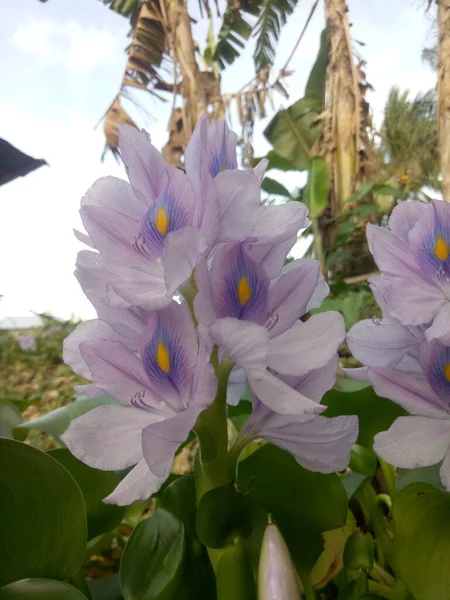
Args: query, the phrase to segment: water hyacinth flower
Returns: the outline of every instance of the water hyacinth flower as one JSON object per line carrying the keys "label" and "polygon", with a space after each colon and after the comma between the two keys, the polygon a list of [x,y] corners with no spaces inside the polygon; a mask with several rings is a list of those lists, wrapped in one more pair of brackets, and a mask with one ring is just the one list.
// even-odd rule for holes
{"label": "water hyacinth flower", "polygon": [[296,572],[291,559],[288,548],[277,526],[270,521],[265,530],[262,542],[258,573],[258,600],[300,600],[300,592]]}
{"label": "water hyacinth flower", "polygon": [[[330,473],[344,470],[349,463],[351,448],[358,436],[358,420],[356,416],[341,416],[330,418],[319,416],[312,418],[307,414],[301,416],[289,415],[281,415],[271,410],[254,396],[252,400],[253,408],[248,420],[236,440],[236,447],[240,449],[255,439],[263,439],[290,453],[302,467],[315,472]],[[319,403],[326,392],[333,387],[339,365],[337,353],[328,364],[321,368],[313,370],[300,377],[285,378],[285,382],[305,397]]]}
{"label": "water hyacinth flower", "polygon": [[131,184],[110,176],[96,182],[83,199],[80,213],[87,234],[77,233],[78,238],[92,248],[79,257],[76,274],[88,296],[96,295],[108,304],[118,307],[130,305],[153,309],[166,306],[180,286],[189,279],[200,254],[208,254],[225,242],[254,236],[262,246],[289,241],[290,245],[299,229],[308,225],[305,207],[298,202],[276,207],[261,207],[260,187],[264,164],[255,172],[237,170],[236,135],[230,132],[224,121],[208,125],[205,116],[199,122],[185,151],[185,172],[165,163],[157,150],[152,146],[148,135],[128,126],[120,127],[119,146]]}
{"label": "water hyacinth flower", "polygon": [[343,318],[339,313],[332,311],[313,316],[303,323],[299,320],[311,307],[311,300],[315,294],[319,305],[329,289],[322,282],[319,262],[312,259],[302,259],[289,264],[278,277],[272,280],[261,265],[251,257],[251,239],[236,243],[226,245],[217,252],[209,270],[205,259],[199,262],[196,272],[197,294],[194,301],[195,314],[200,325],[206,328],[211,339],[245,374],[243,385],[247,383],[255,396],[269,408],[279,413],[292,415],[313,414],[321,412],[325,408],[302,394],[277,375],[301,377],[315,368],[324,367],[336,355],[338,347],[345,337]]}
{"label": "water hyacinth flower", "polygon": [[400,321],[403,325],[414,326],[425,326],[427,340],[438,339],[443,343],[450,343],[450,204],[434,200],[428,204],[416,201],[412,202],[401,202],[395,207],[389,220],[389,229],[369,224],[367,228],[367,237],[370,249],[383,276],[380,283],[385,289],[387,309],[390,315]]}
{"label": "water hyacinth flower", "polygon": [[147,498],[158,490],[171,471],[175,452],[186,439],[199,415],[214,399],[217,387],[216,377],[208,356],[196,333],[187,304],[172,303],[166,307],[147,314],[139,331],[139,314],[123,314],[123,333],[117,332],[117,321],[110,326],[104,322],[96,320],[81,324],[65,341],[64,359],[77,372],[92,379],[97,390],[116,399],[118,404],[100,406],[73,421],[62,437],[72,454],[90,466],[105,470],[120,470],[134,467],[105,501],[122,505]]}

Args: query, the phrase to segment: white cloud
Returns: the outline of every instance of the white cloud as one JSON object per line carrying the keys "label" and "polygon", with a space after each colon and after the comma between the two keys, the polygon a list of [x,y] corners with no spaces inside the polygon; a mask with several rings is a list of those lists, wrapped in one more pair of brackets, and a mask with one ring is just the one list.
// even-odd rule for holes
{"label": "white cloud", "polygon": [[14,32],[11,39],[14,46],[24,54],[36,57],[40,68],[50,68],[58,66],[80,73],[89,73],[99,67],[110,66],[117,68],[119,56],[123,57],[123,40],[112,32],[94,27],[84,27],[72,19],[61,22],[49,19],[27,18]]}

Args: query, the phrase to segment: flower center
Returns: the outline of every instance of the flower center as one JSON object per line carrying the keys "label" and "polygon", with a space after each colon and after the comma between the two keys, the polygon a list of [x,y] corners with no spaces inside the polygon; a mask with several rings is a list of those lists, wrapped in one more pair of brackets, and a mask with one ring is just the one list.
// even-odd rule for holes
{"label": "flower center", "polygon": [[239,301],[241,306],[245,306],[250,299],[252,295],[252,291],[247,278],[244,274],[240,280],[237,286],[237,293]]}
{"label": "flower center", "polygon": [[434,249],[434,253],[437,258],[441,261],[444,262],[448,259],[449,255],[449,247],[443,237],[439,236],[436,241],[436,243]]}
{"label": "flower center", "polygon": [[163,372],[167,374],[170,369],[170,359],[168,351],[165,345],[161,342],[159,342],[157,347],[157,351],[156,355],[157,363],[159,367]]}
{"label": "flower center", "polygon": [[168,215],[163,207],[160,207],[157,212],[156,217],[154,223],[156,230],[162,235],[166,235],[168,229],[169,221]]}

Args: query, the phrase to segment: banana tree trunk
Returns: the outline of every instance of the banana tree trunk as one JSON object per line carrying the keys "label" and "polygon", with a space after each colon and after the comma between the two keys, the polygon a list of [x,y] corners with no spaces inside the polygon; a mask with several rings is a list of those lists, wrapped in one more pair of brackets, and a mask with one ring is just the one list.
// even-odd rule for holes
{"label": "banana tree trunk", "polygon": [[330,174],[330,186],[332,190],[331,201],[332,217],[345,207],[345,203],[354,191],[357,183],[358,169],[359,111],[360,103],[358,81],[353,59],[350,34],[345,0],[325,0],[325,15],[330,37],[330,49],[327,82],[327,121],[324,126],[328,131],[325,152]]}
{"label": "banana tree trunk", "polygon": [[438,80],[438,128],[440,161],[442,177],[442,194],[445,201],[450,202],[450,0],[440,0],[438,6],[439,40],[439,57]]}

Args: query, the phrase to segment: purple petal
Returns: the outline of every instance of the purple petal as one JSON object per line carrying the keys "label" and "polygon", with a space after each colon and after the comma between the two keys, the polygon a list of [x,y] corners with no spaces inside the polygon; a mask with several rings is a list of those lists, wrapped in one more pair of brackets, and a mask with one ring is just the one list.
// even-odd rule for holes
{"label": "purple petal", "polygon": [[374,439],[374,450],[385,461],[395,466],[403,468],[414,468],[428,466],[438,463],[443,459],[450,445],[450,420],[417,416],[398,417],[388,431],[377,434]]}
{"label": "purple petal", "polygon": [[162,419],[160,415],[125,406],[109,405],[102,405],[92,410],[71,422],[70,426],[62,436],[64,442],[74,456],[91,467],[108,471],[125,469],[136,464],[143,457],[142,440],[142,431],[149,425]]}
{"label": "purple petal", "polygon": [[343,368],[341,371],[343,374],[356,380],[363,381],[369,381],[369,371],[368,367],[360,367],[358,368]]}
{"label": "purple petal", "polygon": [[[138,500],[145,500],[158,491],[168,477],[158,477],[150,471],[144,458],[142,458],[135,467],[131,470],[110,495],[102,501],[107,504],[116,504],[120,506],[127,506]],[[172,461],[167,467],[166,470],[169,474],[172,467]]]}
{"label": "purple petal", "polygon": [[81,242],[93,249],[95,249],[95,247],[92,241],[88,235],[82,232],[75,229],[73,229],[75,237]]}
{"label": "purple petal", "polygon": [[382,368],[395,366],[408,351],[413,347],[418,345],[422,341],[423,336],[400,324],[374,320],[362,320],[351,328],[347,336],[347,341],[352,354],[355,358],[363,364],[369,366]]}
{"label": "purple petal", "polygon": [[221,347],[225,352],[229,359],[236,363],[248,373],[250,372],[259,373],[267,368],[267,361],[269,338],[269,333],[266,328],[254,323],[243,321],[233,318],[223,318],[216,321],[210,328],[210,334],[213,341]]}
{"label": "purple petal", "polygon": [[192,224],[196,200],[195,193],[188,178],[182,171],[167,165],[167,170],[169,178],[168,183],[157,199],[147,210],[140,223],[140,229],[145,249],[149,256],[158,258],[162,253],[166,236],[170,233]]}
{"label": "purple petal", "polygon": [[80,345],[83,342],[97,339],[121,341],[120,336],[112,330],[108,324],[98,319],[81,322],[72,333],[64,340],[63,347],[63,360],[68,365],[77,373],[89,380],[92,376],[91,371],[81,354]]}
{"label": "purple petal", "polygon": [[211,176],[214,177],[225,169],[237,169],[237,158],[236,154],[237,136],[234,132],[230,131],[226,121],[220,120],[214,122],[208,127],[207,132],[208,164]]}
{"label": "purple petal", "polygon": [[202,325],[209,326],[217,319],[217,315],[215,311],[213,302],[210,276],[207,262],[204,256],[199,258],[196,266],[195,279],[197,289],[197,293],[194,299],[194,310],[197,321]]}
{"label": "purple petal", "polygon": [[91,398],[99,398],[105,395],[104,391],[93,384],[74,386],[74,391],[82,396],[85,396]]}
{"label": "purple petal", "polygon": [[137,221],[127,216],[121,214],[111,209],[97,206],[86,205],[81,207],[80,212],[83,224],[91,239],[96,249],[109,257],[126,259],[127,256],[133,254],[133,243],[139,233]]}
{"label": "purple petal", "polygon": [[237,406],[247,386],[247,379],[244,371],[238,368],[234,368],[231,373],[228,380],[227,393],[227,404],[233,406]]}
{"label": "purple petal", "polygon": [[173,457],[178,448],[187,438],[196,421],[198,416],[205,408],[205,406],[191,406],[177,414],[173,417],[157,423],[148,425],[142,433],[142,444],[144,457],[151,471],[159,477],[166,477],[171,473],[167,469],[172,462]]}
{"label": "purple petal", "polygon": [[370,250],[380,270],[386,275],[420,277],[421,269],[408,243],[402,240],[392,232],[385,228],[369,224],[367,226],[367,239]]}
{"label": "purple petal", "polygon": [[288,548],[276,525],[270,522],[265,531],[261,545],[261,552],[259,564],[258,579],[258,600],[300,600],[300,594],[296,572],[291,559]]}
{"label": "purple petal", "polygon": [[257,180],[252,171],[229,170],[219,173],[214,181],[216,187],[220,212],[220,218],[219,241],[239,241],[248,237],[255,227],[256,223],[260,216],[260,189]]}
{"label": "purple petal", "polygon": [[431,209],[429,205],[419,201],[399,201],[393,211],[389,219],[389,227],[392,232],[404,241],[408,241],[409,234],[411,230],[418,221],[427,218],[428,212]]}
{"label": "purple petal", "polygon": [[443,273],[447,288],[449,287],[448,280],[450,273],[450,207],[446,202],[440,201],[433,201],[426,214],[415,225],[409,234],[409,239],[414,255],[415,255],[425,277],[436,279],[439,273]]}
{"label": "purple petal", "polygon": [[307,307],[316,288],[318,283],[320,272],[320,262],[313,259],[301,259],[290,263],[283,269],[282,274],[275,282],[269,293],[269,313],[274,324],[270,329],[271,337],[274,337],[284,332],[290,327],[302,316],[307,312]]}
{"label": "purple petal", "polygon": [[411,375],[390,369],[377,369],[369,368],[369,378],[377,395],[390,399],[412,414],[424,416],[438,417],[444,415],[445,411],[439,399],[427,381],[418,379]]}
{"label": "purple petal", "polygon": [[[91,301],[96,310],[100,320],[106,322],[117,335],[119,340],[131,350],[136,351],[139,349],[140,338],[149,318],[149,311],[138,307],[120,308],[113,307],[106,304],[99,298],[93,297]],[[95,336],[90,336],[91,340]],[[99,338],[105,337],[100,335]]]}
{"label": "purple petal", "polygon": [[214,258],[210,272],[210,288],[212,292],[212,298],[216,314],[219,318],[232,317],[261,324],[267,320],[267,304],[269,284],[268,277],[262,268],[247,255],[248,242],[241,242],[236,244],[230,244],[221,249]]}
{"label": "purple petal", "polygon": [[259,185],[261,186],[263,180],[265,175],[265,173],[269,164],[269,160],[267,159],[261,159],[257,166],[253,168],[253,173],[254,173]]}
{"label": "purple petal", "polygon": [[428,382],[439,398],[444,409],[450,408],[450,347],[444,346],[436,340],[430,343],[424,341],[420,347],[419,359],[423,372],[427,378]]}
{"label": "purple petal", "polygon": [[318,281],[315,289],[306,307],[307,311],[320,307],[324,299],[329,295],[330,289],[328,284],[321,272],[320,272]]}
{"label": "purple petal", "polygon": [[208,168],[208,158],[207,154],[208,134],[207,130],[208,126],[207,121],[207,114],[200,117],[186,147],[184,156],[185,162],[185,170],[196,192],[200,192],[201,183],[209,173]]}
{"label": "purple petal", "polygon": [[177,289],[191,277],[193,270],[196,266],[198,258],[206,249],[206,239],[201,231],[192,227],[184,227],[184,228],[168,234],[163,252],[162,260],[167,288],[167,292],[169,296],[173,296]]}
{"label": "purple petal", "polygon": [[139,200],[135,196],[129,183],[118,178],[109,176],[100,179],[95,182],[82,199],[81,206],[93,206],[110,209],[134,220],[139,221],[146,209]]}
{"label": "purple petal", "polygon": [[97,386],[123,404],[135,404],[137,397],[143,396],[146,402],[146,406],[161,413],[165,412],[162,403],[162,399],[155,396],[150,390],[150,384],[140,359],[119,341],[97,339],[90,341],[82,342],[80,346],[81,355],[92,373],[91,378]]}
{"label": "purple petal", "polygon": [[285,263],[286,257],[288,253],[297,241],[297,235],[296,235],[285,241],[277,243],[264,243],[262,244],[257,241],[249,250],[249,256],[255,260],[264,269],[271,280],[279,276]]}
{"label": "purple petal", "polygon": [[83,250],[78,253],[77,257],[75,275],[79,282],[85,294],[94,305],[97,298],[109,305],[122,308],[130,306],[130,303],[120,296],[113,288],[110,281],[111,277],[111,272],[106,266],[104,260],[98,252]]}
{"label": "purple petal", "polygon": [[300,465],[314,472],[329,473],[340,471],[348,466],[351,448],[358,435],[358,419],[354,416],[341,416],[333,418],[327,418],[319,416],[305,422],[303,419],[290,415],[277,415],[264,407],[256,412],[256,417],[252,412],[244,431],[251,430],[256,438],[262,438],[291,453]]}
{"label": "purple petal", "polygon": [[119,146],[122,157],[125,164],[132,188],[136,196],[143,204],[147,206],[154,202],[166,186],[168,178],[166,169],[166,165],[161,155],[151,143],[150,139],[147,133],[138,131],[136,128],[125,125],[119,126]]}
{"label": "purple petal", "polygon": [[186,407],[190,399],[193,378],[196,366],[198,353],[198,340],[188,308],[185,303],[179,304],[174,301],[164,309],[152,313],[142,337],[141,344],[141,355],[144,368],[151,383],[151,389],[169,405],[176,410]]}
{"label": "purple petal", "polygon": [[264,404],[276,413],[287,415],[309,415],[310,417],[323,411],[326,407],[306,397],[301,393],[295,390],[279,378],[268,371],[256,372],[252,370],[246,370],[247,378],[250,389],[261,401]]}
{"label": "purple petal", "polygon": [[425,281],[417,278],[412,279],[396,278],[389,283],[387,302],[389,311],[391,315],[399,320],[402,324],[415,326],[427,323],[431,321],[444,303],[447,301],[443,292]]}
{"label": "purple petal", "polygon": [[320,402],[325,393],[331,389],[334,385],[336,380],[336,376],[339,366],[339,356],[336,354],[327,364],[322,367],[313,370],[300,377],[285,377],[284,380],[297,391],[316,402]]}
{"label": "purple petal", "polygon": [[291,201],[278,206],[262,206],[259,212],[258,218],[252,231],[251,235],[261,241],[273,242],[276,241],[280,242],[291,238],[301,229],[308,227],[310,223],[309,219],[307,218],[308,210],[305,204]]}
{"label": "purple petal", "polygon": [[435,339],[446,345],[450,345],[450,302],[447,302],[439,308],[434,318],[432,325],[426,330],[425,335],[427,341],[431,341]]}
{"label": "purple petal", "polygon": [[345,337],[345,329],[342,315],[333,311],[329,311],[312,316],[305,322],[292,327],[288,330],[270,341],[269,349],[268,366],[282,375],[302,375],[312,370],[323,366],[331,360]]}

